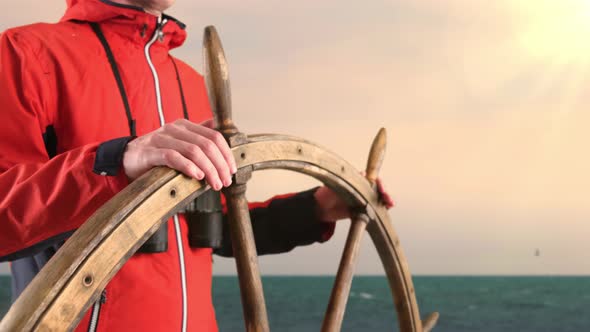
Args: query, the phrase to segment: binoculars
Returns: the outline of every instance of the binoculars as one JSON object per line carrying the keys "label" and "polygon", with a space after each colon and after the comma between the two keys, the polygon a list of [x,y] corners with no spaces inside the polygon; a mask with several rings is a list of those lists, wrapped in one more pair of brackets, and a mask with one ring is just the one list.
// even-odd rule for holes
{"label": "binoculars", "polygon": [[[220,192],[209,190],[187,205],[184,211],[185,216],[188,224],[189,244],[192,248],[211,248],[216,249],[222,247],[223,233],[223,217]],[[145,253],[159,253],[167,251],[168,247],[168,220],[139,248],[138,252]]]}

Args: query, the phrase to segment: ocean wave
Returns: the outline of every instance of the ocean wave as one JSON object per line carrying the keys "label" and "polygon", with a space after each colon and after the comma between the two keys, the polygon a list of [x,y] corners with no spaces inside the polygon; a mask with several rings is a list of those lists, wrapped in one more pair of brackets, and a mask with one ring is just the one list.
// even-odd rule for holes
{"label": "ocean wave", "polygon": [[369,293],[361,292],[360,292],[359,296],[364,299],[374,299],[375,296]]}

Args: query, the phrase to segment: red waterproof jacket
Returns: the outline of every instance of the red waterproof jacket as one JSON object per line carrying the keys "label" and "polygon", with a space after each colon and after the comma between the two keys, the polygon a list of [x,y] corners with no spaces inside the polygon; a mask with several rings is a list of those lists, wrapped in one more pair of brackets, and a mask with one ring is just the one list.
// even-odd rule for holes
{"label": "red waterproof jacket", "polygon": [[[162,123],[186,117],[197,124],[211,117],[203,79],[195,70],[169,54],[169,50],[182,45],[186,35],[183,24],[169,16],[155,17],[136,7],[121,5],[105,0],[69,0],[67,12],[60,22],[55,24],[41,23],[7,30],[0,37],[0,201],[0,261],[12,261],[13,277],[19,292],[65,239],[101,206],[129,183],[121,167],[121,159],[128,140],[159,128]],[[135,254],[107,286],[101,301],[90,310],[77,328],[81,332],[89,330],[111,331],[217,331],[211,297],[211,250],[189,248],[185,218],[181,214],[178,221],[168,221],[168,251],[155,254]],[[333,229],[315,219],[313,193],[309,192],[278,197],[263,203],[251,204],[251,214],[259,251],[270,253],[289,251],[296,246],[327,240]],[[91,24],[96,22],[104,37],[102,42]],[[221,255],[231,255],[231,247],[225,242]],[[177,242],[177,232],[183,241]],[[113,62],[118,72],[113,71]]]}

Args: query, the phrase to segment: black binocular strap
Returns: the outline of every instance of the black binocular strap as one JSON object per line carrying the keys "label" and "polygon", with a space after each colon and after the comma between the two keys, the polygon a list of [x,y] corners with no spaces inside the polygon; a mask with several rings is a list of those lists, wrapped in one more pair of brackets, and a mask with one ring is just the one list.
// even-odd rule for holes
{"label": "black binocular strap", "polygon": [[[103,47],[109,62],[120,93],[125,110],[128,122],[130,133],[132,136],[136,136],[136,128],[135,121],[132,116],[131,110],[125,88],[112,50],[101,29],[99,24],[95,22],[89,22],[92,29],[100,41]],[[170,56],[175,70],[176,77],[178,82],[183,111],[184,118],[189,119],[181,78],[174,58]]]}

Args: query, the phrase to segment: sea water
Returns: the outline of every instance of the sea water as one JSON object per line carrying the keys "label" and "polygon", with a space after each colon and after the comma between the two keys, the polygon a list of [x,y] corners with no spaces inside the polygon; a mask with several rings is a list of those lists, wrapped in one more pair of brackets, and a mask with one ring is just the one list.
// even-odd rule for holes
{"label": "sea water", "polygon": [[[590,331],[590,277],[450,277],[418,276],[413,279],[422,316],[437,310],[441,315],[435,331],[446,332],[476,331],[523,332],[543,332]],[[263,277],[264,290],[271,329],[275,331],[319,331],[327,304],[334,278],[322,276],[270,277]],[[344,320],[342,331],[397,331],[393,302],[387,281],[384,276],[356,276],[353,283]],[[244,331],[237,277],[215,276],[213,282],[213,295],[220,331]],[[10,283],[9,277],[0,277],[0,318],[9,307]]]}

